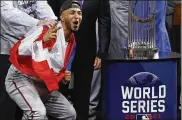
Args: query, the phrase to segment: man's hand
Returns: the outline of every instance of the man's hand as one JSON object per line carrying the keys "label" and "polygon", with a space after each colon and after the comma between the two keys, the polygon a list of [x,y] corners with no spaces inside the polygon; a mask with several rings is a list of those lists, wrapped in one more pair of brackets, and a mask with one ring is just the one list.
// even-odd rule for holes
{"label": "man's hand", "polygon": [[35,78],[34,77],[33,82],[38,93],[42,101],[45,102],[47,101],[50,95],[48,94],[50,93],[47,88],[44,82],[44,81],[39,78]]}
{"label": "man's hand", "polygon": [[54,26],[54,24],[58,23],[54,20],[40,20],[38,23],[39,26],[43,26],[46,25],[50,28]]}
{"label": "man's hand", "polygon": [[38,86],[40,85],[35,85],[35,87],[42,101],[45,102],[49,99],[50,95],[50,93],[46,87]]}
{"label": "man's hand", "polygon": [[94,65],[95,69],[100,69],[101,67],[101,59],[97,57],[95,59]]}
{"label": "man's hand", "polygon": [[55,24],[50,28],[49,29],[43,37],[43,41],[46,42],[47,42],[52,39],[56,39],[57,35],[57,30],[61,28],[59,26],[57,29],[57,24]]}
{"label": "man's hand", "polygon": [[69,71],[65,71],[65,75],[64,80],[68,81],[67,82],[71,81],[71,72]]}

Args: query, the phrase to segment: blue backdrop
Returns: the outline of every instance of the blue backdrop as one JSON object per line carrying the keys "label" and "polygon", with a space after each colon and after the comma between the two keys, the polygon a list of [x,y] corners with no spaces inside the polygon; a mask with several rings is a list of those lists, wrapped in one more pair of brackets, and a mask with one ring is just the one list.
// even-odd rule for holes
{"label": "blue backdrop", "polygon": [[103,108],[105,119],[103,120],[161,120],[176,120],[177,92],[177,66],[176,62],[170,61],[143,62],[124,62],[115,61],[109,62],[104,64],[103,85]]}

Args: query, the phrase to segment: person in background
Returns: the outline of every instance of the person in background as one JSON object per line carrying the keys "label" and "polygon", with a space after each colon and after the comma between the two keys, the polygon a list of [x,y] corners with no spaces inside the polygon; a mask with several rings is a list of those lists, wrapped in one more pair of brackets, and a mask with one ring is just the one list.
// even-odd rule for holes
{"label": "person in background", "polygon": [[36,26],[39,26],[46,25],[49,27],[56,23],[57,18],[54,14],[51,8],[47,3],[47,1],[27,0],[26,1],[22,0],[10,0],[6,1],[2,0],[0,5],[1,7],[1,30],[0,51],[0,114],[0,120],[13,120],[15,119],[16,105],[10,98],[7,93],[5,89],[5,78],[8,70],[10,66],[9,57],[9,51],[12,46],[32,28]]}
{"label": "person in background", "polygon": [[174,12],[176,5],[177,4],[181,2],[182,1],[177,0],[173,0],[173,1],[170,0],[168,1],[167,2],[166,17],[166,26],[168,33],[170,41],[172,41],[172,36],[171,38],[172,30],[173,20],[174,16]]}
{"label": "person in background", "polygon": [[[87,120],[94,120],[99,119],[100,106],[99,102],[100,104],[100,98],[101,100],[100,96],[101,88],[101,71],[100,67],[102,66],[97,66],[99,67],[96,66],[93,73],[93,77],[91,83],[90,99],[89,106],[89,119]],[[98,28],[98,19],[96,22],[96,32],[97,48],[97,53],[99,48],[99,43]]]}

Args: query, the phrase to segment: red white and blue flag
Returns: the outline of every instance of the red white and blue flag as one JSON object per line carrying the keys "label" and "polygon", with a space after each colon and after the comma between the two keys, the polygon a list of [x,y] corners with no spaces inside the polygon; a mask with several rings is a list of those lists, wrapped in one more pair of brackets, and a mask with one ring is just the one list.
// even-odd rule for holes
{"label": "red white and blue flag", "polygon": [[[37,26],[27,33],[24,38],[18,41],[13,47],[10,51],[11,57],[10,55],[10,60],[13,65],[19,70],[23,73],[29,76],[37,78],[43,80],[47,87],[49,91],[53,91],[59,88],[59,87],[58,83],[64,78],[66,69],[67,70],[71,71],[71,64],[73,60],[75,52],[76,42],[75,44],[75,39],[73,34],[71,34],[69,43],[67,45],[65,40],[63,28],[57,30],[57,39],[55,40],[51,40],[47,43],[43,43],[43,38],[44,34],[49,30],[46,26]],[[58,23],[58,27],[62,26]]]}

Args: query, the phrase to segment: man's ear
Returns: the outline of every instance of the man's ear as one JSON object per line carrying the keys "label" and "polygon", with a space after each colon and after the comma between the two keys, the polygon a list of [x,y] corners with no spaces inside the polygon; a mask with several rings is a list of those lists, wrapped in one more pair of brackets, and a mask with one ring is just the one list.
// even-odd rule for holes
{"label": "man's ear", "polygon": [[61,13],[60,18],[60,19],[63,23],[64,21],[64,17]]}

